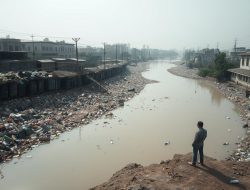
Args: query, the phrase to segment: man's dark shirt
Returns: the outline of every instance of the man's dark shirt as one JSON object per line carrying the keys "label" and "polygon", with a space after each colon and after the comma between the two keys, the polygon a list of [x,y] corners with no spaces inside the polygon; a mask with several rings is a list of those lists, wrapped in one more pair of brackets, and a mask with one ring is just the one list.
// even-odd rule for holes
{"label": "man's dark shirt", "polygon": [[200,129],[196,132],[193,144],[193,146],[199,147],[203,146],[203,143],[207,136],[207,130],[202,128],[198,128]]}

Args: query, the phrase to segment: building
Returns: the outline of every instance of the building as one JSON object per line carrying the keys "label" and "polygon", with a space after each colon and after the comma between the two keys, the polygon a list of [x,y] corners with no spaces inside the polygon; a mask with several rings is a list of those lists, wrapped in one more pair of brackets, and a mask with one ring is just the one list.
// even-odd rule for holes
{"label": "building", "polygon": [[237,83],[247,87],[248,88],[250,88],[250,52],[245,52],[247,53],[242,53],[240,56],[240,68],[231,69],[227,70],[231,73],[231,80]]}
{"label": "building", "polygon": [[231,61],[236,62],[238,62],[239,63],[241,59],[241,54],[248,52],[247,51],[245,47],[235,47],[233,51],[231,52],[230,53],[230,57]]}
{"label": "building", "polygon": [[21,41],[23,50],[28,52],[28,57],[32,59],[40,59],[59,58],[72,58],[76,57],[75,53],[75,49],[74,44],[66,43],[65,41],[55,42],[50,41],[47,38],[42,41],[37,41],[31,42],[33,41],[26,42],[22,42]]}
{"label": "building", "polygon": [[213,64],[217,54],[220,52],[219,49],[211,49],[205,48],[207,49],[203,49],[196,53],[195,58],[195,63],[201,64],[204,65]]}
{"label": "building", "polygon": [[4,60],[26,60],[28,59],[27,54],[27,52],[19,51],[0,51],[0,62]]}
{"label": "building", "polygon": [[22,48],[21,40],[20,39],[6,38],[0,38],[0,51],[20,51],[24,50]]}

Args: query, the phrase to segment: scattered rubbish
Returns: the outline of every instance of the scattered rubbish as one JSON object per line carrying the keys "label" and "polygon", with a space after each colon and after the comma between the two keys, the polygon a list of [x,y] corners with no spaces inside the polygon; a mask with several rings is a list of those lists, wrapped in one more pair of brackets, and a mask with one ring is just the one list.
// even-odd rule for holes
{"label": "scattered rubbish", "polygon": [[166,146],[170,144],[170,141],[167,141],[163,144]]}
{"label": "scattered rubbish", "polygon": [[105,118],[111,118],[109,119],[113,118],[114,114],[111,112],[109,114],[108,112],[105,116],[107,117]]}
{"label": "scattered rubbish", "polygon": [[1,170],[0,169],[0,174],[2,180],[4,177],[4,176]]}
{"label": "scattered rubbish", "polygon": [[122,99],[119,99],[118,102],[120,106],[124,106],[124,102],[126,102]]}
{"label": "scattered rubbish", "polygon": [[114,143],[113,140],[110,140],[110,143],[113,144]]}
{"label": "scattered rubbish", "polygon": [[130,87],[129,89],[128,87],[128,92],[135,92],[135,88],[134,87]]}
{"label": "scattered rubbish", "polygon": [[231,129],[226,130],[229,132],[231,132]]}
{"label": "scattered rubbish", "polygon": [[223,145],[229,145],[229,142],[224,142]]}
{"label": "scattered rubbish", "polygon": [[230,117],[226,116],[227,119],[230,119]]}
{"label": "scattered rubbish", "polygon": [[32,158],[32,156],[31,155],[27,155],[26,158]]}
{"label": "scattered rubbish", "polygon": [[229,183],[232,184],[239,184],[239,180],[235,179],[232,179],[232,181],[231,179]]}
{"label": "scattered rubbish", "polygon": [[248,124],[247,123],[243,125],[243,128],[248,128]]}

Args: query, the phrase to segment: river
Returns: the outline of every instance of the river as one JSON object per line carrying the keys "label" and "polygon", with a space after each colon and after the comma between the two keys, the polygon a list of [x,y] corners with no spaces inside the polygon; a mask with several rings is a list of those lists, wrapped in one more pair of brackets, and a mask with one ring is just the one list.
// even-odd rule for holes
{"label": "river", "polygon": [[[235,105],[225,98],[213,87],[206,82],[183,78],[173,75],[166,70],[174,66],[166,61],[156,61],[149,64],[149,69],[142,75],[147,78],[158,81],[157,83],[148,84],[141,93],[125,103],[125,106],[113,111],[115,117],[112,119],[106,118],[98,119],[87,125],[62,134],[59,138],[53,141],[48,145],[42,145],[25,154],[19,159],[15,159],[0,166],[4,178],[0,180],[0,190],[66,190],[70,189],[79,190],[84,190],[99,184],[109,179],[115,171],[120,169],[129,163],[135,162],[143,165],[147,165],[153,163],[158,163],[162,160],[171,159],[174,154],[191,152],[191,145],[195,132],[197,129],[196,124],[198,120],[204,121],[204,126],[208,131],[208,137],[205,143],[204,151],[206,155],[219,159],[223,159],[231,153],[236,147],[235,142],[238,142],[238,138],[244,136],[244,131],[241,127],[243,123],[240,118],[239,113]],[[222,145],[228,140],[229,145]],[[166,141],[170,144],[165,145]]]}

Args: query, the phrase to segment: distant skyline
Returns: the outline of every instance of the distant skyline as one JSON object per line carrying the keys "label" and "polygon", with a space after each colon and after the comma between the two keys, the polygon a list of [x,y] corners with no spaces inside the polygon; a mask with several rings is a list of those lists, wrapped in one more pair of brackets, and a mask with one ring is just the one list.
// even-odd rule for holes
{"label": "distant skyline", "polygon": [[[101,46],[103,42],[110,43],[129,43],[133,47],[140,48],[145,44],[151,48],[166,49],[174,49],[181,50],[190,48],[194,49],[211,48],[216,48],[218,43],[220,49],[232,49],[236,38],[238,46],[244,46],[250,49],[250,0],[69,0],[0,0],[1,4],[0,19],[0,38],[5,37],[9,34],[11,37],[31,40],[31,34],[44,36],[42,37],[35,37],[34,40],[40,40],[45,37],[50,37],[51,40],[63,40],[73,43],[71,37],[80,37],[80,45]],[[61,38],[51,38],[53,37],[63,37]]]}

